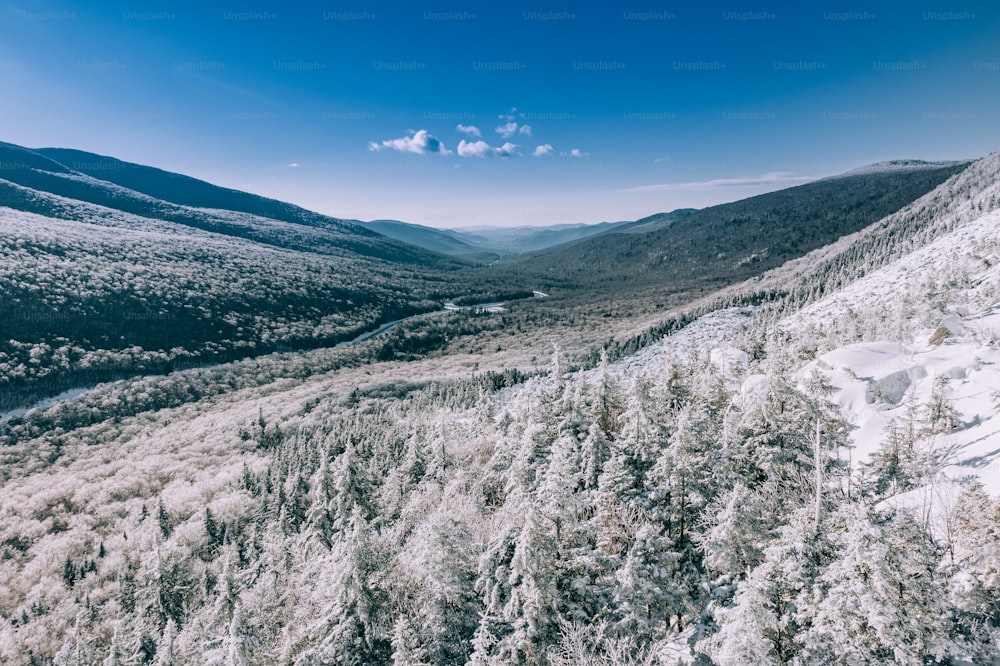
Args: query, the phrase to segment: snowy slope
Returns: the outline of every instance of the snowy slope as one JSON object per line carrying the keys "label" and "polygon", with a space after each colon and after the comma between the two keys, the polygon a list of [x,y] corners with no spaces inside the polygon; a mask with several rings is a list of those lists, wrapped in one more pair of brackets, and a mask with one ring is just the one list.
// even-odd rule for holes
{"label": "snowy slope", "polygon": [[[926,443],[949,477],[977,476],[992,495],[1000,494],[1000,336],[1000,210],[1000,154],[992,154],[903,211],[839,244],[840,253],[878,231],[892,232],[893,225],[931,210],[935,213],[926,228],[909,243],[915,248],[900,258],[833,292],[780,321],[779,328],[800,344],[817,348],[821,354],[797,373],[801,380],[816,370],[826,374],[837,389],[834,399],[855,429],[851,435],[855,465],[869,459],[886,440],[891,422],[900,426],[927,413],[937,381],[945,399],[957,412],[956,429],[935,434]],[[940,327],[948,330],[946,339],[931,340]]]}
{"label": "snowy slope", "polygon": [[867,460],[887,438],[887,428],[894,419],[901,428],[912,418],[920,420],[927,405],[931,404],[936,381],[946,377],[945,397],[958,414],[958,426],[952,431],[935,435],[929,443],[935,456],[944,466],[945,473],[952,477],[977,476],[992,495],[1000,494],[1000,326],[1000,305],[960,320],[962,332],[937,345],[927,342],[934,331],[925,328],[909,345],[892,342],[867,342],[845,346],[824,354],[801,370],[800,377],[817,370],[825,373],[838,390],[833,399],[841,406],[844,417],[857,428],[850,435],[855,448],[853,458],[858,463]]}
{"label": "snowy slope", "polygon": [[956,220],[957,227],[940,235],[935,240],[897,261],[866,276],[829,297],[807,307],[786,322],[788,328],[808,327],[823,328],[832,322],[843,322],[872,314],[887,332],[887,325],[910,325],[915,318],[922,326],[934,325],[946,314],[969,314],[990,306],[1000,299],[1000,237],[996,234],[1000,221],[1000,210],[978,216],[967,223]]}

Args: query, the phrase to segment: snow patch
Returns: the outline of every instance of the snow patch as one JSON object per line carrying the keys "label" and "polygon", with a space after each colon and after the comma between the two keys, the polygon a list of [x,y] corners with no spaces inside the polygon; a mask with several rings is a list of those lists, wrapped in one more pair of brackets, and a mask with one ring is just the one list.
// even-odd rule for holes
{"label": "snow patch", "polygon": [[[991,494],[1000,494],[1000,391],[1000,348],[995,344],[985,344],[966,334],[950,338],[951,345],[912,347],[892,342],[877,342],[848,345],[825,354],[802,369],[802,375],[817,370],[827,376],[836,389],[833,399],[840,406],[843,416],[857,427],[851,434],[855,462],[866,461],[885,440],[890,422],[904,423],[909,419],[920,419],[938,384],[943,381],[944,398],[957,410],[961,423],[952,431],[935,435],[933,441],[934,453],[945,465],[945,473],[952,478],[977,477]],[[1000,307],[995,306],[964,318],[949,318],[948,330],[968,331],[972,321],[1000,328]]]}

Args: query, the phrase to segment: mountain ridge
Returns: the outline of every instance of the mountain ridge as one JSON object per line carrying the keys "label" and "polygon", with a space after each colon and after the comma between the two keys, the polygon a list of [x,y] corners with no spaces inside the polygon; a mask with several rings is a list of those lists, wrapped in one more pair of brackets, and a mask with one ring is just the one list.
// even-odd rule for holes
{"label": "mountain ridge", "polygon": [[733,283],[765,268],[777,267],[789,259],[825,245],[873,223],[928,192],[971,163],[963,162],[949,166],[917,170],[882,171],[817,181],[689,213],[670,224],[642,233],[611,233],[596,239],[586,239],[548,250],[543,250],[514,260],[523,271],[544,275],[558,266],[577,267],[575,275],[584,280],[581,267],[587,267],[588,279],[613,283],[624,280],[677,281],[696,279]]}
{"label": "mountain ridge", "polygon": [[[24,187],[155,219],[162,219],[226,235],[250,237],[254,240],[280,246],[290,245],[302,251],[329,252],[348,252],[395,261],[445,267],[460,267],[462,262],[387,238],[355,222],[328,217],[282,202],[213,185],[193,178],[90,153],[65,149],[42,149],[49,154],[0,142],[0,162],[7,166],[0,171],[0,186],[4,181]],[[0,188],[0,204],[20,210],[45,214],[49,211],[44,204],[8,187]],[[255,216],[261,220],[273,220],[291,225],[280,230],[272,224],[270,233],[253,224],[246,224],[229,218],[231,214]],[[69,165],[56,161],[53,156],[71,157],[77,160]],[[219,206],[234,204],[234,209],[203,207],[210,203]],[[195,195],[183,196],[179,190],[187,191],[193,186]],[[174,202],[154,195],[165,191]],[[84,170],[72,169],[74,163]]]}

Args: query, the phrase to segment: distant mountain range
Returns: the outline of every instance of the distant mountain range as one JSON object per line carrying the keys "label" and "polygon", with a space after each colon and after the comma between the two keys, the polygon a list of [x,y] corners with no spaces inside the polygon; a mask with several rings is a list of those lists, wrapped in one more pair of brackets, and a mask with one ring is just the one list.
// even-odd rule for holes
{"label": "distant mountain range", "polygon": [[364,223],[372,229],[391,238],[433,251],[479,262],[496,260],[501,257],[527,253],[616,230],[624,229],[637,223],[627,221],[586,224],[560,224],[544,226],[495,227],[487,226],[452,229],[440,229],[394,220],[374,220]]}

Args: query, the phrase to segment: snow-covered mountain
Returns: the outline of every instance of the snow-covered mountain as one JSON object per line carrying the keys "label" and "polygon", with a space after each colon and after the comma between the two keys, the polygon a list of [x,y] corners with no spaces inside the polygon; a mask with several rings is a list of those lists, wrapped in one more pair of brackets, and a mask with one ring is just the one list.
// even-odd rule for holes
{"label": "snow-covered mountain", "polygon": [[3,423],[0,460],[0,660],[5,663],[488,664],[729,664],[995,663],[1000,656],[1000,472],[1000,240],[1000,153],[976,162],[903,209],[802,258],[694,303],[654,331],[670,331],[638,351],[574,369],[557,349],[544,373],[505,362],[517,355],[458,355],[367,364],[331,361],[350,350],[325,350],[101,387],[83,397]]}
{"label": "snow-covered mountain", "polygon": [[0,413],[99,382],[233,360],[276,352],[332,346],[404,316],[440,309],[444,300],[457,297],[495,301],[498,279],[479,289],[462,272],[469,264],[384,237],[357,223],[323,216],[285,203],[216,186],[192,178],[92,154],[60,149],[32,150],[0,142],[0,362]]}

